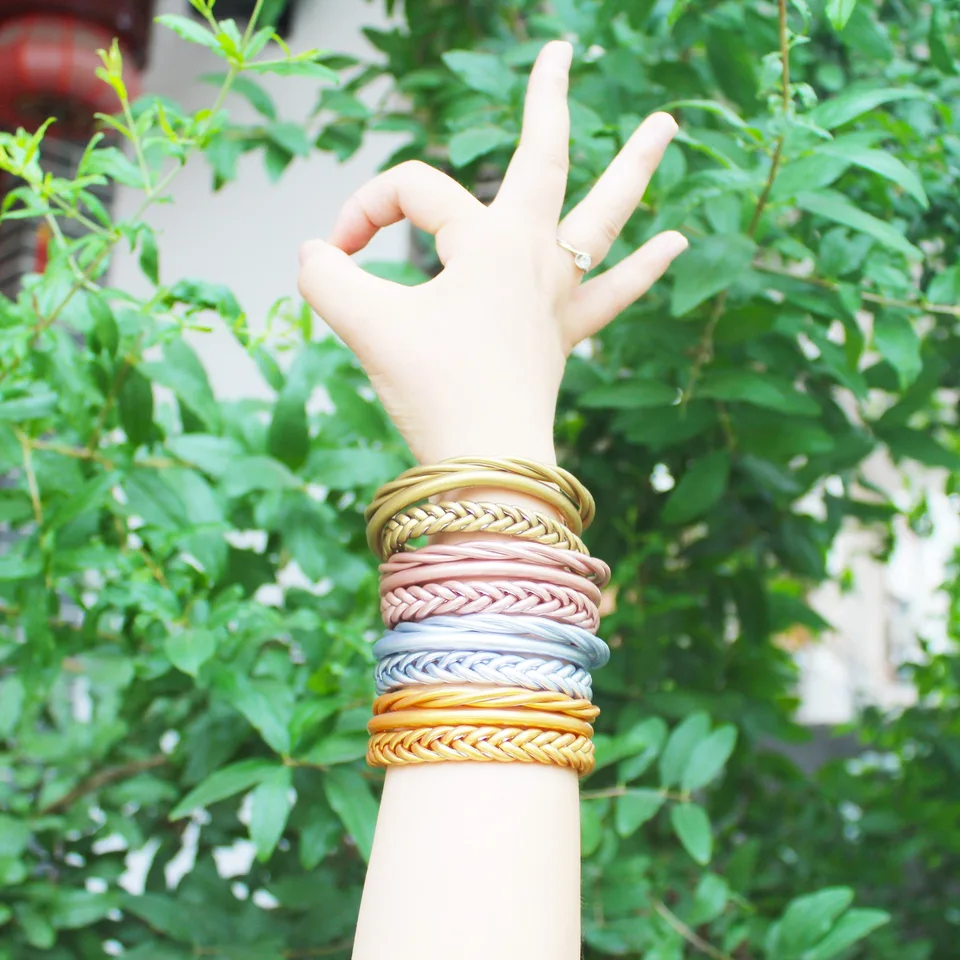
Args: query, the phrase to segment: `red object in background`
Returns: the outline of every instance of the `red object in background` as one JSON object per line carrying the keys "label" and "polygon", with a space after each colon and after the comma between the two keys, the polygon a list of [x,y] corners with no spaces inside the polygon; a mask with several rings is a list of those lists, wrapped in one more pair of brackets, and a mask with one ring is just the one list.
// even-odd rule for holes
{"label": "red object in background", "polygon": [[154,0],[0,0],[0,21],[30,15],[65,16],[104,28],[112,37],[117,36],[125,48],[131,53],[136,66],[141,68],[145,65],[148,39],[153,18]]}
{"label": "red object in background", "polygon": [[[116,95],[110,86],[95,76],[101,62],[97,50],[109,48],[114,36],[102,27],[66,17],[38,15],[0,21],[0,127],[35,129],[49,116],[57,117],[57,136],[87,136],[92,132],[95,112],[114,113],[119,107]],[[138,95],[140,83],[139,70],[124,69],[125,80],[132,99]]]}

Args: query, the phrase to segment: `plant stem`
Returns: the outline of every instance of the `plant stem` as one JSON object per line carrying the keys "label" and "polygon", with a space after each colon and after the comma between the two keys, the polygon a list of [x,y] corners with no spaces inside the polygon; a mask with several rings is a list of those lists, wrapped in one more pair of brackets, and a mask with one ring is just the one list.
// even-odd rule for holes
{"label": "plant stem", "polygon": [[[621,797],[629,794],[635,789],[625,786],[618,786],[591,791],[585,791],[581,793],[581,799],[597,799]],[[686,793],[678,793],[667,790],[660,790],[659,793],[666,799],[685,803],[690,801],[690,795]]]}
{"label": "plant stem", "polygon": [[703,954],[715,960],[734,960],[729,955],[718,949],[702,938],[678,917],[659,899],[653,899],[653,905],[655,910],[668,924],[688,942]]}
{"label": "plant stem", "polygon": [[143,772],[166,764],[169,759],[165,754],[158,754],[148,758],[100,771],[79,784],[63,797],[46,806],[40,811],[43,816],[67,810],[76,801],[86,795],[118,781],[129,779]]}
{"label": "plant stem", "polygon": [[[724,311],[728,296],[729,287],[718,295],[700,343],[681,402],[685,406],[691,398],[704,366],[712,359],[715,331]],[[783,120],[787,118],[792,108],[792,100],[790,88],[789,37],[787,26],[787,0],[778,0],[778,30],[781,59],[781,76]],[[777,138],[766,182],[756,205],[746,235],[753,239],[759,227],[763,213],[771,195],[781,163],[786,134],[785,128]]]}
{"label": "plant stem", "polygon": [[32,458],[32,451],[30,439],[20,430],[15,430],[15,434],[21,447],[23,457],[24,469],[35,519],[38,528],[42,529],[44,521],[44,516]]}
{"label": "plant stem", "polygon": [[244,51],[255,29],[258,20],[261,14],[264,0],[257,0],[255,7],[250,17],[245,31],[243,37],[243,47]]}

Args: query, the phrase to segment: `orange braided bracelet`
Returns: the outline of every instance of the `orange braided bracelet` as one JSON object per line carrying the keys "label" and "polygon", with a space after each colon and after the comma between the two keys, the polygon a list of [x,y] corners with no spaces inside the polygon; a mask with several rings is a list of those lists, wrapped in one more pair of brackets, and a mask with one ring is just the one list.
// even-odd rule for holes
{"label": "orange braided bracelet", "polygon": [[462,725],[458,726],[436,726],[376,733],[370,738],[366,761],[372,766],[385,766],[455,761],[540,763],[570,768],[580,775],[590,774],[595,764],[594,744],[588,737],[548,730],[527,728]]}
{"label": "orange braided bracelet", "polygon": [[401,710],[376,715],[368,722],[367,729],[370,734],[403,729],[407,730],[422,727],[477,726],[506,728],[513,727],[530,727],[542,730],[570,733],[576,736],[591,737],[594,731],[589,722],[553,713],[520,709],[492,709],[462,707],[458,708]]}
{"label": "orange braided bracelet", "polygon": [[515,708],[546,711],[588,722],[594,720],[601,711],[588,700],[571,698],[559,692],[492,685],[488,686],[468,684],[442,684],[423,686],[411,686],[379,696],[373,704],[373,715],[382,715],[417,709],[481,708],[498,710]]}

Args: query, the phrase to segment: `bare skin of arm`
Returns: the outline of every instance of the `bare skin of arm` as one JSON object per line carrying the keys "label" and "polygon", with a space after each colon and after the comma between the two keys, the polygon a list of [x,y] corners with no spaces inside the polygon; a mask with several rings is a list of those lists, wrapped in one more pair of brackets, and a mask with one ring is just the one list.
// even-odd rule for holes
{"label": "bare skin of arm", "polygon": [[[422,164],[405,163],[375,178],[348,200],[328,242],[311,240],[301,251],[300,289],[308,301],[357,355],[394,422],[421,463],[456,456],[513,456],[555,463],[551,429],[565,358],[575,344],[599,331],[661,276],[687,242],[676,232],[660,233],[604,274],[584,280],[570,253],[556,245],[558,237],[600,262],[639,201],[677,126],[669,116],[655,113],[640,126],[584,200],[560,221],[567,179],[569,124],[566,96],[572,49],[558,40],[545,46],[530,76],[520,143],[496,200],[487,208],[447,176]],[[388,769],[354,947],[354,960],[569,960],[580,957],[579,789],[573,772],[538,764],[444,763]],[[351,259],[380,228],[405,219],[434,234],[444,271],[420,287],[402,287],[368,275]],[[469,490],[458,495],[545,510],[543,505],[504,490]]]}

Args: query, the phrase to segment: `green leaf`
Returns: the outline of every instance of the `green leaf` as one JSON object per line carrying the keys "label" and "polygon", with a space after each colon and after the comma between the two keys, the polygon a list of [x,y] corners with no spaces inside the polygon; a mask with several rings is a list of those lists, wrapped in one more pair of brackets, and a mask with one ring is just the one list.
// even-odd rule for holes
{"label": "green leaf", "polygon": [[269,860],[284,832],[291,809],[292,769],[285,767],[273,771],[268,777],[257,785],[252,794],[250,813],[250,837],[256,848],[257,859],[262,862]]}
{"label": "green leaf", "polygon": [[154,398],[151,382],[136,367],[128,373],[118,394],[118,407],[121,424],[130,444],[136,447],[145,443],[149,440],[153,430]]}
{"label": "green leaf", "polygon": [[[277,116],[275,104],[270,94],[260,84],[248,77],[242,75],[234,76],[231,86],[231,91],[245,98],[257,112],[268,119],[275,120]],[[218,87],[222,86],[227,77],[226,73],[203,74],[199,79]]]}
{"label": "green leaf", "polygon": [[173,14],[166,14],[155,17],[155,21],[171,30],[183,39],[189,42],[201,45],[213,51],[219,56],[224,57],[224,52],[214,34],[206,27],[189,18]]}
{"label": "green leaf", "polygon": [[768,373],[761,373],[746,369],[732,370],[710,370],[703,376],[695,390],[697,396],[724,401],[740,401],[786,414],[805,415],[820,415],[820,405],[811,397],[798,391],[789,381]]}
{"label": "green leaf", "polygon": [[302,55],[298,58],[284,60],[262,61],[244,65],[244,72],[259,74],[273,74],[281,76],[293,76],[304,77],[324,82],[339,83],[339,77],[337,73],[316,60],[320,53],[315,53]]}
{"label": "green leaf", "polygon": [[355,761],[366,756],[369,737],[365,731],[353,731],[344,733],[335,733],[325,738],[313,747],[300,759],[310,764],[325,767]]}
{"label": "green leaf", "polygon": [[802,960],[831,960],[881,926],[889,922],[890,916],[887,912],[875,909],[852,909],[843,915],[834,927],[817,945],[802,955]]}
{"label": "green leaf", "polygon": [[945,39],[951,35],[951,22],[950,17],[943,7],[938,6],[932,11],[927,40],[930,51],[930,59],[934,66],[943,73],[953,76],[960,72],[957,63]]}
{"label": "green leaf", "polygon": [[602,799],[581,800],[580,807],[580,851],[582,859],[592,855],[598,848],[603,839],[604,829],[603,818],[608,805],[607,801]]}
{"label": "green leaf", "polygon": [[324,776],[324,790],[327,801],[340,819],[347,833],[351,837],[363,859],[368,862],[372,846],[378,810],[378,805],[367,782],[356,769],[343,766],[337,766],[328,770]]}
{"label": "green leaf", "polygon": [[579,398],[580,406],[589,408],[634,409],[675,405],[679,399],[679,392],[677,388],[656,380],[626,379],[589,390]]}
{"label": "green leaf", "polygon": [[839,31],[844,28],[852,15],[857,4],[857,0],[828,0],[826,11],[828,17],[835,30]]}
{"label": "green leaf", "polygon": [[817,149],[818,153],[846,160],[858,166],[876,173],[899,186],[916,199],[925,209],[929,207],[929,202],[921,182],[917,174],[891,153],[881,150],[867,148],[850,139],[838,139],[821,145]]}
{"label": "green leaf", "polygon": [[691,463],[669,496],[661,514],[661,521],[666,524],[684,524],[706,513],[720,501],[726,491],[730,473],[731,463],[729,453],[725,450],[710,452]]}
{"label": "green leaf", "polygon": [[155,285],[159,283],[159,256],[155,236],[152,230],[143,228],[140,232],[140,251],[139,264],[145,276]]}
{"label": "green leaf", "polygon": [[297,489],[301,487],[301,480],[282,463],[267,456],[250,456],[241,458],[233,463],[230,470],[223,479],[222,488],[227,496],[233,498],[242,496],[252,491],[265,490]]}
{"label": "green leaf", "polygon": [[268,434],[268,449],[271,456],[292,470],[296,470],[303,466],[310,450],[310,438],[306,407],[306,397],[298,389],[283,389],[275,406]]}
{"label": "green leaf", "polygon": [[19,722],[26,699],[26,687],[22,678],[14,674],[0,679],[0,738],[5,738],[11,735]]}
{"label": "green leaf", "polygon": [[409,466],[397,453],[363,448],[341,449],[313,448],[305,472],[310,481],[338,490],[345,490],[365,486],[382,484]]}
{"label": "green leaf", "polygon": [[712,856],[712,838],[710,821],[704,809],[697,804],[688,803],[672,806],[670,813],[670,819],[674,832],[689,855],[698,863],[702,865],[709,863]]}
{"label": "green leaf", "polygon": [[798,954],[820,941],[832,927],[838,917],[849,907],[853,900],[853,891],[847,887],[833,887],[793,899],[778,924],[775,939],[778,953],[786,955]]}
{"label": "green leaf", "polygon": [[663,805],[666,799],[662,791],[651,789],[634,789],[617,798],[615,809],[615,826],[618,834],[625,838],[631,836],[643,824],[647,822],[655,816]]}
{"label": "green leaf", "polygon": [[661,755],[659,765],[660,782],[662,787],[667,788],[679,784],[690,757],[696,746],[708,736],[710,729],[710,720],[706,713],[697,712],[688,716],[673,730]]}
{"label": "green leaf", "polygon": [[730,891],[727,881],[723,878],[707,871],[701,878],[695,891],[692,921],[695,925],[712,922],[724,912],[729,899]]}
{"label": "green leaf", "polygon": [[126,186],[141,190],[145,188],[142,172],[138,166],[116,147],[108,147],[94,150],[87,154],[83,167],[83,175],[104,177]]}
{"label": "green leaf", "polygon": [[641,758],[648,764],[656,757],[666,738],[667,732],[666,724],[660,717],[649,717],[635,724],[625,732],[614,737],[604,734],[595,735],[596,753],[595,771],[627,758]]}
{"label": "green leaf", "polygon": [[896,228],[849,203],[842,194],[830,190],[814,193],[802,193],[797,196],[796,203],[799,208],[813,214],[871,236],[889,249],[897,251],[912,259],[923,259],[923,253],[905,238]]}
{"label": "green leaf", "polygon": [[843,125],[884,104],[900,100],[925,98],[926,94],[922,90],[907,87],[891,88],[879,88],[871,87],[841,94],[818,105],[810,114],[810,120],[817,126],[828,131]]}
{"label": "green leaf", "polygon": [[184,404],[211,430],[219,429],[220,412],[204,368],[191,347],[183,339],[177,339],[167,345],[162,362],[142,363],[139,369],[154,382],[171,389]]}
{"label": "green leaf", "polygon": [[674,282],[671,298],[671,315],[677,317],[685,314],[709,298],[733,285],[749,267],[755,254],[756,246],[751,239],[741,234],[727,235],[712,235],[694,243],[672,266]]}
{"label": "green leaf", "polygon": [[447,67],[455,74],[471,89],[488,95],[499,101],[508,101],[511,95],[514,82],[514,76],[502,58],[491,54],[462,50],[443,52],[442,58]]}
{"label": "green leaf", "polygon": [[[4,814],[0,814],[0,857],[7,858],[18,858],[26,848],[33,833],[27,823]],[[0,690],[6,691],[5,685]]]}
{"label": "green leaf", "polygon": [[931,436],[926,433],[904,427],[892,429],[884,428],[881,434],[881,438],[896,459],[908,458],[931,467],[942,467],[952,471],[960,470],[960,454],[946,448]]}
{"label": "green leaf", "polygon": [[684,768],[681,783],[682,791],[692,792],[706,786],[722,771],[735,746],[737,738],[737,730],[733,725],[725,724],[710,733],[707,737],[696,744]]}
{"label": "green leaf", "polygon": [[266,134],[276,144],[286,151],[296,156],[305,157],[310,154],[312,146],[300,124],[289,122],[278,122],[267,125]]}
{"label": "green leaf", "polygon": [[0,401],[0,422],[11,422],[18,423],[33,419],[41,419],[49,416],[56,411],[58,396],[45,387],[41,387],[38,392],[30,395]]}
{"label": "green leaf", "polygon": [[460,168],[498,148],[513,145],[516,139],[513,133],[494,126],[486,126],[464,130],[453,135],[448,142],[448,147],[450,162],[454,168]]}
{"label": "green leaf", "polygon": [[168,635],[164,641],[164,650],[171,663],[179,670],[196,678],[200,668],[214,656],[217,648],[216,636],[210,631],[203,629],[190,629]]}
{"label": "green leaf", "polygon": [[168,449],[175,457],[192,465],[216,478],[220,478],[233,468],[234,464],[244,456],[244,450],[238,441],[232,438],[198,433],[192,433],[169,437],[166,444]]}
{"label": "green leaf", "polygon": [[215,771],[192,790],[175,807],[168,817],[172,822],[187,816],[197,808],[208,807],[214,803],[245,791],[269,778],[280,768],[277,762],[258,759],[248,759],[227,766]]}
{"label": "green leaf", "polygon": [[923,366],[921,355],[922,342],[911,323],[903,317],[895,314],[881,314],[876,319],[873,331],[873,344],[880,354],[896,370],[901,389],[906,389],[920,374]]}

